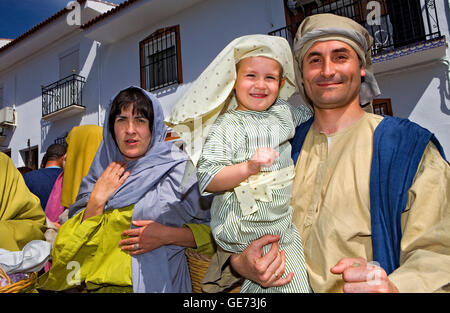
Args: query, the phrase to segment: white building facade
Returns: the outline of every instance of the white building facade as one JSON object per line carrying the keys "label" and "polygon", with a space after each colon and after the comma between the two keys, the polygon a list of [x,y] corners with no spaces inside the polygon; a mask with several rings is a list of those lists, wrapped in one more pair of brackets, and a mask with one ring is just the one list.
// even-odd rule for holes
{"label": "white building facade", "polygon": [[[103,125],[105,111],[111,98],[120,90],[132,85],[143,87],[157,95],[167,113],[190,84],[229,42],[239,36],[256,33],[280,35],[291,39],[292,34],[284,34],[280,31],[290,24],[300,22],[306,15],[335,10],[351,7],[344,15],[366,8],[365,16],[371,12],[368,1],[209,0],[129,0],[118,6],[99,0],[79,0],[81,24],[72,26],[74,10],[64,9],[19,38],[0,47],[0,151],[6,152],[17,166],[38,165],[49,145],[64,138],[72,127],[85,124]],[[382,92],[379,103],[389,102],[392,115],[409,118],[434,132],[443,146],[446,156],[450,156],[450,112],[449,49],[446,40],[449,35],[449,2],[417,0],[420,14],[425,21],[423,36],[406,45],[398,46],[402,39],[395,38],[392,43],[382,36],[377,39],[389,48],[374,57],[375,73]],[[386,8],[381,0],[381,21],[378,30],[389,25],[399,27],[392,13],[392,7]],[[438,21],[428,30],[427,19],[431,17]],[[426,15],[424,8],[431,4],[435,13]],[[436,27],[440,35],[428,36]],[[387,34],[393,35],[393,30],[386,29]],[[383,34],[379,30],[375,35]]]}
{"label": "white building facade", "polygon": [[[104,114],[111,98],[120,90],[131,85],[145,86],[144,80],[153,85],[152,91],[160,98],[165,110],[169,109],[190,82],[194,80],[227,43],[238,36],[254,33],[267,33],[285,25],[283,2],[278,0],[134,0],[126,1],[118,7],[101,1],[80,1],[82,25],[68,25],[67,16],[73,11],[65,10],[46,24],[13,45],[0,47],[0,89],[2,93],[1,107],[14,109],[15,121],[0,121],[2,132],[0,140],[0,151],[8,153],[17,167],[29,165],[30,161],[38,165],[48,146],[66,135],[74,126],[86,124],[103,125]],[[175,46],[177,58],[147,66],[147,77],[150,68],[169,72],[165,74],[158,73],[151,83],[141,72],[141,57],[148,59],[167,58],[166,48]],[[175,71],[167,68],[177,63],[176,78],[164,86],[162,82]],[[176,33],[158,34],[158,30],[166,29],[174,26]],[[142,42],[151,35],[146,45]],[[145,48],[147,52],[141,53]]]}

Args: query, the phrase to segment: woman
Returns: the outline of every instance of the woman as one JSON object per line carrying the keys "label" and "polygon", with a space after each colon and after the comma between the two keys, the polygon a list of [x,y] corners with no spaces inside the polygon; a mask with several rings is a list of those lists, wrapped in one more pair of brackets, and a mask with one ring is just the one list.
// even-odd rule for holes
{"label": "woman", "polygon": [[153,95],[137,87],[131,87],[120,92],[113,100],[104,125],[103,139],[87,176],[83,178],[76,201],[69,209],[69,219],[59,230],[52,256],[54,267],[41,279],[39,289],[60,290],[81,286],[89,291],[118,292],[191,292],[191,286],[188,267],[184,253],[184,247],[197,247],[191,230],[183,224],[209,223],[209,211],[202,207],[195,173],[184,175],[188,159],[184,153],[170,143],[164,141],[167,130],[160,102]]}
{"label": "woman", "polygon": [[95,125],[83,125],[73,127],[66,138],[67,150],[64,170],[64,174],[61,193],[61,205],[67,208],[71,206],[75,202],[79,189],[79,187],[83,177],[87,175],[97,150],[102,140],[102,134],[103,130],[101,126]]}

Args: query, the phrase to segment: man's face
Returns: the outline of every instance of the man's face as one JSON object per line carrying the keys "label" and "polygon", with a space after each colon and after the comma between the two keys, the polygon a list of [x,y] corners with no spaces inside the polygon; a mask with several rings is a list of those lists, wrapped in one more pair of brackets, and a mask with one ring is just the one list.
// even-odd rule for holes
{"label": "man's face", "polygon": [[365,75],[365,69],[360,64],[358,56],[351,46],[341,41],[333,40],[331,41],[317,42],[306,53],[303,60],[303,83],[306,95],[311,99],[315,107],[321,109],[329,109],[341,107],[356,103],[359,107],[359,93],[361,82],[361,77]]}

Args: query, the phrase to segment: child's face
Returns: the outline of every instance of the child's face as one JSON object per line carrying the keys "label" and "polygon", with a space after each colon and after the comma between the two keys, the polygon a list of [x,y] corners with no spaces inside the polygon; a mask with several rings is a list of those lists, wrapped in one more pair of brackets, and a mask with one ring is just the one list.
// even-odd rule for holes
{"label": "child's face", "polygon": [[276,60],[269,58],[260,56],[258,57],[250,57],[240,60],[237,67],[237,77],[234,88],[235,88],[238,105],[237,110],[244,110],[263,111],[267,109],[276,101],[280,89],[284,83],[284,78],[281,77],[282,73],[281,66]]}

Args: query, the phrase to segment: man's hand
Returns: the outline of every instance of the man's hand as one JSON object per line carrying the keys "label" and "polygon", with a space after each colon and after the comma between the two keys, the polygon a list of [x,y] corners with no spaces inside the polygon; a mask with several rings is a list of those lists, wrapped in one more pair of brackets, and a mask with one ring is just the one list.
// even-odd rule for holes
{"label": "man's hand", "polygon": [[[285,278],[280,278],[284,275],[286,258],[284,251],[279,252],[279,246],[278,241],[281,236],[266,235],[254,241],[240,254],[233,254],[230,259],[233,269],[245,278],[251,280],[264,287],[272,287],[285,285],[292,280],[294,273],[292,272],[288,274]],[[262,247],[271,243],[272,245],[269,251],[266,255],[262,256]]]}
{"label": "man's hand", "polygon": [[343,258],[333,267],[329,270],[334,274],[341,274],[345,282],[343,291],[347,293],[394,293],[399,292],[395,285],[390,281],[384,269],[372,263],[367,262],[364,258]]}

